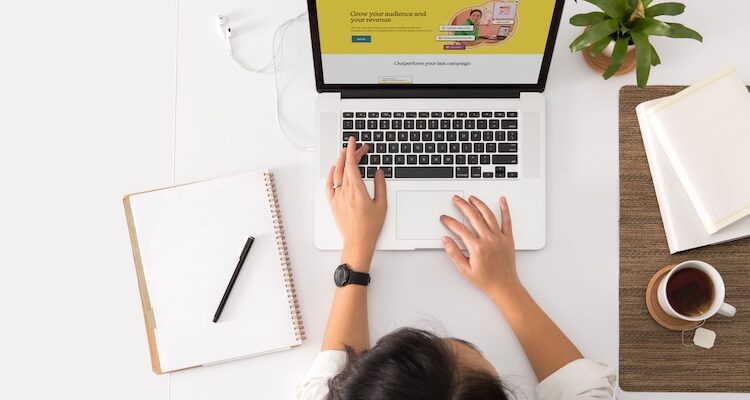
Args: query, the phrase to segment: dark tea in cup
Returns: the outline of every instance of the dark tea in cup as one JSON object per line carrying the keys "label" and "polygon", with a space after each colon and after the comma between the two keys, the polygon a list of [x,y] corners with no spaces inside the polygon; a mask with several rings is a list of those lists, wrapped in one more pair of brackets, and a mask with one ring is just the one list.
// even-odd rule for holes
{"label": "dark tea in cup", "polygon": [[666,286],[666,293],[668,302],[677,313],[687,316],[694,317],[698,317],[708,312],[712,305],[714,300],[714,286],[710,276],[700,269],[687,267],[677,271],[669,277]]}

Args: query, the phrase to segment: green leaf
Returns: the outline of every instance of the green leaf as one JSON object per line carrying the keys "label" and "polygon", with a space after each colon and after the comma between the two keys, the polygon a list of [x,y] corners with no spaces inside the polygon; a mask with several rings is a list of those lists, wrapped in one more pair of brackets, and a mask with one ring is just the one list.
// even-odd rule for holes
{"label": "green leaf", "polygon": [[581,50],[593,43],[598,41],[616,31],[619,25],[617,19],[610,19],[598,23],[594,25],[589,29],[585,31],[572,42],[569,47],[573,53]]}
{"label": "green leaf", "polygon": [[663,15],[668,15],[672,16],[681,14],[684,12],[685,6],[684,4],[673,2],[669,2],[665,3],[657,4],[651,7],[645,9],[645,17],[651,17]]}
{"label": "green leaf", "polygon": [[669,37],[676,38],[689,38],[694,39],[700,42],[703,42],[703,37],[697,32],[678,23],[666,23],[670,26],[671,30]]}
{"label": "green leaf", "polygon": [[608,67],[604,72],[602,76],[605,80],[610,78],[620,67],[624,61],[627,50],[629,38],[620,37],[622,38],[618,38],[615,44],[610,63]]}
{"label": "green leaf", "polygon": [[636,67],[637,85],[642,88],[646,86],[650,72],[651,62],[651,45],[648,40],[647,36],[638,32],[631,32],[631,36],[635,44],[636,62]]}
{"label": "green leaf", "polygon": [[604,12],[592,12],[585,14],[577,14],[570,18],[570,24],[577,26],[586,26],[593,25],[609,18],[607,16]]}
{"label": "green leaf", "polygon": [[651,0],[642,0],[642,3],[644,8],[649,6],[649,4],[653,1]]}
{"label": "green leaf", "polygon": [[626,2],[619,0],[585,0],[588,2],[597,6],[608,15],[613,18],[621,18],[627,14],[627,9]]}
{"label": "green leaf", "polygon": [[651,43],[651,65],[654,66],[661,64],[660,59],[655,49]]}
{"label": "green leaf", "polygon": [[596,57],[603,49],[607,47],[612,40],[612,38],[608,35],[606,36],[600,40],[593,43],[592,44],[590,49],[590,53],[591,57]]}

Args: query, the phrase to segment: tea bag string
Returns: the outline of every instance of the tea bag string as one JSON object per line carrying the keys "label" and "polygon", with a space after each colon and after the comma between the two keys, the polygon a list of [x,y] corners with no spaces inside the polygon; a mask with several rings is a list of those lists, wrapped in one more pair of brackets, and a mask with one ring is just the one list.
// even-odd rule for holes
{"label": "tea bag string", "polygon": [[696,345],[694,343],[686,344],[684,340],[684,336],[686,332],[688,332],[696,330],[701,327],[704,326],[707,320],[703,320],[699,325],[689,329],[681,331],[681,341],[682,345],[686,347],[691,347]]}

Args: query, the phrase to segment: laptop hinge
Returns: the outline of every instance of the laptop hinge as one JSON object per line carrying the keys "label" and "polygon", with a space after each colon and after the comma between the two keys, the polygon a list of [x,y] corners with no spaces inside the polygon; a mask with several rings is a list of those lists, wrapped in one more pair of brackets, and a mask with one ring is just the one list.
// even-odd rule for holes
{"label": "laptop hinge", "polygon": [[341,98],[520,98],[520,90],[504,89],[423,89],[418,90],[368,89],[349,89],[341,91]]}

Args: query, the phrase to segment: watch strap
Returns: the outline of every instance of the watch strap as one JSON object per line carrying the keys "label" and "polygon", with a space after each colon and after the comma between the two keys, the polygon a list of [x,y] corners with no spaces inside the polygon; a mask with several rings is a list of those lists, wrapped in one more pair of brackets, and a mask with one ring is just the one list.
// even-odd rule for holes
{"label": "watch strap", "polygon": [[371,278],[370,279],[370,274],[367,273],[357,272],[350,269],[349,278],[349,283],[354,284],[367,286],[370,282]]}

